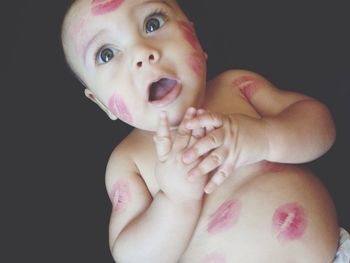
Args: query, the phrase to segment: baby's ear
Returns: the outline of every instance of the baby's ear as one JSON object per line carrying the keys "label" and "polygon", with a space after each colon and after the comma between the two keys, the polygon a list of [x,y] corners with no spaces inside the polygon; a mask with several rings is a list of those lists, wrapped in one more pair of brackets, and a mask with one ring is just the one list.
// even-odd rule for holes
{"label": "baby's ear", "polygon": [[96,98],[94,94],[88,89],[85,89],[84,92],[85,96],[92,101],[98,105],[108,116],[111,120],[116,120],[118,119],[117,116],[112,113],[100,100]]}

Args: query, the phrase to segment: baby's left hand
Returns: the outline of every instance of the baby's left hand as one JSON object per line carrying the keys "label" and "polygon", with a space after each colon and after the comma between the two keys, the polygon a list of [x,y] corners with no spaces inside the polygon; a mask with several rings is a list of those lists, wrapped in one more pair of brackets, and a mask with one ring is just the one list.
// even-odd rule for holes
{"label": "baby's left hand", "polygon": [[183,162],[187,164],[194,162],[200,157],[204,159],[196,166],[188,172],[189,180],[193,181],[200,177],[209,173],[213,174],[205,188],[206,193],[211,193],[230,176],[235,168],[263,160],[267,156],[268,150],[268,141],[265,132],[265,128],[266,123],[262,119],[254,118],[240,114],[235,114],[227,115],[205,111],[204,113],[198,115],[191,120],[187,120],[186,125],[187,129],[194,129],[205,128],[207,134],[183,153]]}

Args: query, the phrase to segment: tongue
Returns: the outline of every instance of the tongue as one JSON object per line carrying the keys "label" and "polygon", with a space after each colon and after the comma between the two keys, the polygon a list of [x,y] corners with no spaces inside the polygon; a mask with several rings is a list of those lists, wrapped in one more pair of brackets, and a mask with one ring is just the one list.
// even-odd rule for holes
{"label": "tongue", "polygon": [[165,96],[175,87],[176,83],[176,81],[174,80],[163,78],[156,82],[151,85],[150,94],[150,100],[153,101],[160,100]]}

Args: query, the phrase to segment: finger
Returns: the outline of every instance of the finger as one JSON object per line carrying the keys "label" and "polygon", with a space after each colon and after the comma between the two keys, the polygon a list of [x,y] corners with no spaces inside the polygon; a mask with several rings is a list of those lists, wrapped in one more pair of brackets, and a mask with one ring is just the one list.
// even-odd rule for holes
{"label": "finger", "polygon": [[[199,128],[192,130],[192,135],[195,139],[199,139],[203,137],[204,137],[205,133],[205,128],[199,127],[201,128]],[[205,111],[204,109],[201,109],[197,110],[196,116],[204,115]]]}
{"label": "finger", "polygon": [[205,113],[198,116],[186,122],[186,127],[189,129],[193,130],[199,128],[213,128],[211,127],[217,128],[221,127],[223,125],[223,121],[220,115],[210,112],[205,112]]}
{"label": "finger", "polygon": [[187,110],[184,116],[184,117],[179,126],[176,134],[176,138],[174,140],[174,148],[177,149],[181,149],[186,148],[190,140],[192,133],[192,131],[188,129],[187,129],[185,124],[188,120],[192,119],[195,116],[196,110],[192,107],[188,109]]}
{"label": "finger", "polygon": [[[204,131],[204,134],[207,134],[213,131],[215,128],[213,125],[207,125],[204,129],[203,127]],[[207,111],[203,109],[198,110],[202,112],[201,113],[200,115],[202,115],[206,113]]]}
{"label": "finger", "polygon": [[159,126],[155,136],[153,137],[154,139],[157,155],[159,160],[161,161],[165,161],[167,155],[170,151],[172,146],[172,143],[170,129],[168,120],[167,115],[164,111],[160,115],[160,117]]}
{"label": "finger", "polygon": [[188,177],[189,181],[194,181],[204,175],[208,174],[216,169],[224,163],[224,162],[227,158],[228,153],[226,149],[222,148],[219,148],[209,154],[195,167],[191,169],[188,173]]}
{"label": "finger", "polygon": [[189,164],[193,162],[203,155],[222,145],[223,143],[224,138],[224,134],[222,129],[217,129],[208,134],[204,137],[199,140],[193,145],[183,153],[183,162],[187,164]]}
{"label": "finger", "polygon": [[211,178],[207,184],[204,189],[205,193],[209,194],[215,191],[231,174],[233,170],[234,165],[232,164],[227,163],[218,169],[218,170]]}

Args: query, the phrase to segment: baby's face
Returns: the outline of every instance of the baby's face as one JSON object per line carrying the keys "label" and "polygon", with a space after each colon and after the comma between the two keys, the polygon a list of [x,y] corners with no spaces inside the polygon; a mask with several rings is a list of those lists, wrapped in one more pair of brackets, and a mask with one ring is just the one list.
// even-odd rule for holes
{"label": "baby's face", "polygon": [[175,2],[171,0],[162,1],[152,0],[79,0],[71,8],[66,17],[63,29],[63,45],[68,62],[87,87],[85,94],[93,100],[114,119],[119,118],[135,127],[153,131],[157,128],[160,111],[167,111],[171,125],[176,126],[182,118],[187,107],[200,105],[204,96],[206,81],[206,59],[191,24]]}

